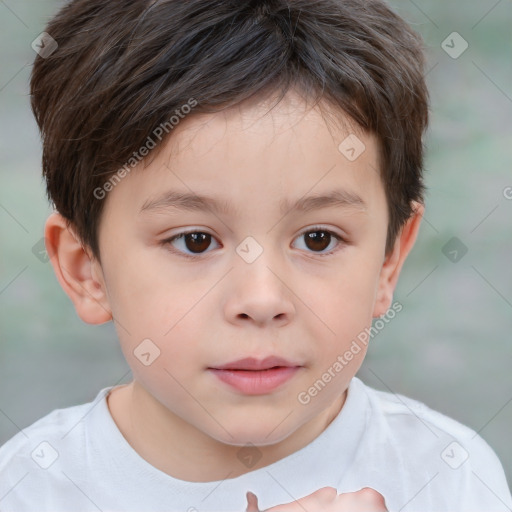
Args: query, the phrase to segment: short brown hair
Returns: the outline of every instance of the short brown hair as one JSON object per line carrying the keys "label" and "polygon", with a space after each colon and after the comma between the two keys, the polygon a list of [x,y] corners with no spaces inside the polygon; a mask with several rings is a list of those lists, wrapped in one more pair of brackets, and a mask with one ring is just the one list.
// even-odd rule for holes
{"label": "short brown hair", "polygon": [[217,112],[267,91],[280,91],[283,96],[291,85],[316,101],[322,100],[346,114],[365,130],[376,134],[380,146],[381,176],[386,193],[389,216],[386,249],[387,254],[400,230],[412,213],[412,201],[423,202],[423,134],[428,124],[428,92],[425,84],[423,42],[420,36],[381,0],[121,0],[116,2],[101,0],[71,0],[51,19],[45,30],[57,41],[58,49],[46,58],[36,56],[31,77],[31,105],[43,138],[42,163],[48,197],[99,261],[98,228],[104,202],[92,193],[120,169],[144,143],[156,127],[168,121],[170,115],[193,98],[198,102],[192,113]]}

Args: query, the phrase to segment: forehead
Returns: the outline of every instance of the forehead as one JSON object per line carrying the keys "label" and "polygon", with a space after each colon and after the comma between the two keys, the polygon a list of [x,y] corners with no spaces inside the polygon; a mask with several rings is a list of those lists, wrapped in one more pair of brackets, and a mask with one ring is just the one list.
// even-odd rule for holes
{"label": "forehead", "polygon": [[[258,101],[253,99],[219,112],[192,114],[181,120],[150,161],[139,164],[113,192],[113,196],[123,195],[125,204],[136,206],[139,212],[147,211],[170,198],[181,200],[185,194],[190,197],[181,204],[194,207],[194,196],[218,198],[217,204],[228,213],[238,212],[257,198],[261,205],[277,202],[276,211],[288,210],[303,197],[306,208],[313,205],[315,200],[307,202],[306,194],[325,198],[329,194],[333,202],[366,206],[362,198],[380,184],[378,143],[375,137],[365,132],[341,112],[335,112],[328,108],[308,105],[301,96],[291,91],[278,103],[272,96]],[[208,206],[204,200],[198,200],[195,205]],[[361,152],[353,159],[353,151]]]}
{"label": "forehead", "polygon": [[[269,144],[274,143],[277,136],[288,130],[292,131],[296,137],[315,141],[318,151],[322,149],[319,138],[325,139],[325,134],[329,134],[331,143],[337,144],[349,134],[354,135],[361,140],[366,138],[373,143],[377,143],[376,136],[367,132],[339,108],[333,107],[332,103],[321,101],[313,105],[294,89],[290,89],[284,97],[278,100],[276,94],[258,95],[248,99],[239,104],[214,113],[193,113],[181,120],[171,135],[174,143],[172,146],[177,150],[178,145],[192,142],[199,132],[201,137],[241,137],[245,135],[257,134],[261,141],[263,130],[267,136],[265,142]],[[308,150],[315,149],[309,146]]]}

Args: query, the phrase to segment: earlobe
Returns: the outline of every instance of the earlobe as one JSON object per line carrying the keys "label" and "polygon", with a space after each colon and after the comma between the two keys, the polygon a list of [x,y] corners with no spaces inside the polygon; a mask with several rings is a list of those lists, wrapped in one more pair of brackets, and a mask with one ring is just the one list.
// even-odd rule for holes
{"label": "earlobe", "polygon": [[112,313],[107,299],[105,282],[99,264],[82,245],[78,238],[67,224],[66,219],[57,212],[53,212],[48,218],[45,225],[45,239],[46,249],[58,280],[60,284],[73,303],[78,315],[84,322],[92,324],[102,324],[112,319]]}
{"label": "earlobe", "polygon": [[373,314],[374,318],[384,315],[391,306],[394,291],[403,265],[416,240],[424,211],[424,205],[414,201],[413,206],[414,213],[405,224],[395,242],[393,250],[389,253],[384,262],[380,274]]}

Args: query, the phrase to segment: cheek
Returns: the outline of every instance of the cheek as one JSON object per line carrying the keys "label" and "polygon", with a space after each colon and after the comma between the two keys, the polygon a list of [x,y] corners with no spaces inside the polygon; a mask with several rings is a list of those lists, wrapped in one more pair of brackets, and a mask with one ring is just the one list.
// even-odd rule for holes
{"label": "cheek", "polygon": [[[159,373],[164,370],[159,367],[175,366],[182,356],[181,351],[191,346],[187,339],[177,342],[181,336],[186,336],[190,329],[187,320],[201,297],[200,288],[181,286],[178,279],[153,265],[149,268],[132,255],[128,258],[119,258],[120,263],[109,276],[109,297],[115,325],[124,355],[128,363],[133,369],[148,370]],[[154,359],[154,363],[146,367],[137,358],[137,353],[143,350],[139,346],[146,347],[151,356],[144,359]],[[187,335],[193,338],[193,333]]]}
{"label": "cheek", "polygon": [[118,251],[112,260],[117,262],[109,265],[109,296],[113,313],[117,319],[125,324],[128,331],[147,330],[139,333],[145,336],[160,336],[167,331],[182,317],[195,301],[199,300],[200,291],[198,287],[187,286],[180,277],[176,269],[163,265],[158,257],[150,258],[151,251],[146,249],[138,253],[134,251],[128,252]]}
{"label": "cheek", "polygon": [[144,322],[134,326],[129,336],[121,329],[117,328],[122,351],[135,379],[139,381],[157,397],[160,389],[163,394],[161,398],[172,396],[177,400],[179,396],[185,400],[188,396],[181,383],[187,382],[187,390],[192,391],[191,385],[193,379],[204,366],[203,361],[204,356],[200,349],[198,329],[183,320],[177,324],[175,320],[160,322],[154,316],[146,318]]}
{"label": "cheek", "polygon": [[317,283],[321,292],[313,293],[309,287],[309,293],[301,295],[307,297],[305,302],[311,309],[324,323],[318,322],[323,326],[326,336],[335,339],[345,339],[356,334],[371,323],[374,303],[376,286],[378,282],[379,270],[375,263],[361,258],[354,264],[346,267],[338,273],[333,273],[329,280]]}

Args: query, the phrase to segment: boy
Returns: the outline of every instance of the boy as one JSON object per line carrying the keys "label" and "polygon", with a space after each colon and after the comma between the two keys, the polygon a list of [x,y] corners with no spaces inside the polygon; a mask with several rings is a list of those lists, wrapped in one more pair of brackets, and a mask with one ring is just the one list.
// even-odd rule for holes
{"label": "boy", "polygon": [[428,123],[428,96],[423,77],[424,61],[420,37],[381,0],[142,1],[71,0],[49,23],[40,47],[53,49],[36,58],[31,81],[32,107],[43,136],[43,169],[49,197],[56,207],[45,226],[46,247],[58,279],[82,320],[93,325],[113,321],[134,380],[127,385],[103,388],[91,403],[54,411],[13,437],[0,450],[0,509],[4,511],[240,511],[260,507],[284,510],[511,511],[512,500],[499,459],[474,431],[410,398],[374,390],[355,377],[368,348],[363,334],[373,320],[402,307],[392,299],[399,273],[416,239],[423,211],[423,135]]}

